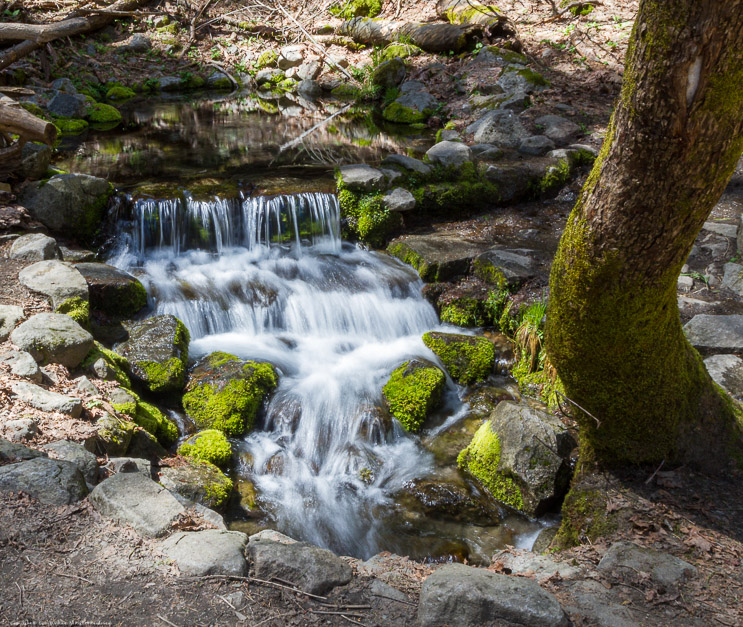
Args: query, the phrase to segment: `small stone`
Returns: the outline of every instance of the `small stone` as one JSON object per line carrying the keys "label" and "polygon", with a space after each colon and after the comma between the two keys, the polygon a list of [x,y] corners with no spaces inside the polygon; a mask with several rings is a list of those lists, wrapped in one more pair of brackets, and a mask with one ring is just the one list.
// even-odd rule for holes
{"label": "small stone", "polygon": [[473,157],[471,149],[466,145],[460,142],[450,141],[441,141],[433,146],[426,152],[426,156],[431,163],[438,164],[444,167],[459,167],[468,162],[472,161]]}
{"label": "small stone", "polygon": [[688,292],[692,290],[694,285],[694,281],[692,277],[683,275],[678,277],[677,282],[677,290],[680,292]]}
{"label": "small stone", "polygon": [[83,375],[74,380],[73,383],[76,383],[76,387],[77,391],[81,393],[86,395],[95,396],[100,393],[98,389],[87,377]]}
{"label": "small stone", "polygon": [[687,577],[694,577],[697,573],[697,569],[687,562],[670,554],[664,553],[629,542],[617,542],[612,545],[598,564],[598,570],[607,575],[620,578],[624,576],[635,577],[641,572],[649,574],[652,581],[667,588],[675,585]]}
{"label": "small stone", "polygon": [[123,47],[122,45],[122,50],[137,53],[144,53],[151,49],[152,46],[151,39],[147,36],[141,33],[135,33]]}
{"label": "small stone", "polygon": [[146,459],[129,457],[110,457],[106,467],[114,473],[133,473],[137,472],[149,479],[153,479],[152,466],[152,462]]}
{"label": "small stone", "polygon": [[738,226],[733,224],[727,224],[718,222],[708,221],[703,224],[703,229],[729,238],[736,239],[738,232]]}
{"label": "small stone", "polygon": [[45,452],[29,448],[21,444],[11,442],[4,438],[0,437],[0,462],[7,463],[11,463],[28,460],[40,457],[48,457]]}
{"label": "small stone", "polygon": [[45,504],[52,505],[66,505],[79,501],[87,495],[88,491],[84,478],[76,465],[66,461],[49,459],[45,457],[39,457],[30,460],[0,467],[0,491],[4,492],[13,491],[24,491]]}
{"label": "small stone", "polygon": [[180,77],[170,76],[163,76],[158,79],[158,90],[163,91],[169,92],[178,91],[184,89],[184,83]]}
{"label": "small stone", "polygon": [[61,261],[54,260],[38,261],[22,270],[18,276],[19,280],[23,285],[31,290],[42,294],[50,300],[55,310],[66,301],[73,299],[80,299],[88,302],[88,286],[82,274],[72,265]]}
{"label": "small stone", "polygon": [[35,436],[38,431],[38,426],[35,420],[28,418],[23,418],[15,420],[11,420],[5,423],[5,426],[11,441],[19,441],[31,439]]}
{"label": "small stone", "polygon": [[12,259],[28,261],[40,261],[53,259],[57,259],[60,255],[57,246],[56,240],[41,233],[34,233],[22,236],[15,240],[10,250],[9,257]]}
{"label": "small stone", "polygon": [[374,68],[371,79],[373,85],[379,86],[383,88],[394,88],[401,84],[405,79],[407,72],[405,64],[403,60],[397,57],[383,62]]}
{"label": "small stone", "polygon": [[384,194],[383,199],[382,199],[386,207],[393,212],[402,212],[409,211],[415,208],[416,202],[412,193],[407,190],[398,187]]}
{"label": "small stone", "polygon": [[322,88],[316,80],[310,79],[305,79],[300,81],[297,87],[297,92],[306,98],[311,99],[317,99],[322,93]]}
{"label": "small stone", "polygon": [[263,541],[270,541],[285,544],[294,544],[298,541],[290,537],[277,531],[269,529],[265,529],[250,536],[248,540],[252,543]]}
{"label": "small stone", "polygon": [[73,82],[68,78],[65,77],[56,79],[51,83],[51,87],[55,90],[66,93],[73,94],[78,94],[77,90]]}
{"label": "small stone", "polygon": [[52,457],[73,463],[81,472],[87,484],[92,486],[97,482],[98,472],[98,465],[96,456],[92,453],[86,450],[83,445],[75,442],[65,440],[61,440],[44,446],[44,450],[50,452]]}
{"label": "small stone", "polygon": [[244,555],[248,541],[248,535],[235,531],[203,530],[205,531],[176,533],[163,542],[162,551],[166,556],[175,561],[181,574],[196,576],[218,575],[245,576],[248,572],[248,565]]}
{"label": "small stone", "polygon": [[492,144],[475,144],[470,147],[475,158],[484,161],[493,161],[502,158],[504,154],[503,150]]}
{"label": "small stone", "polygon": [[0,342],[4,342],[9,336],[15,327],[24,317],[24,312],[22,307],[10,305],[0,305]]}
{"label": "small stone", "polygon": [[478,120],[466,128],[466,133],[473,133],[475,143],[490,143],[509,148],[517,148],[525,138],[529,135],[514,112],[507,110],[495,110],[487,113]]}
{"label": "small stone", "polygon": [[559,562],[546,555],[537,555],[533,552],[515,549],[508,549],[496,553],[492,558],[492,563],[501,565],[509,570],[512,575],[534,576],[539,583],[551,578],[557,573],[561,580],[569,580],[581,578],[585,573],[585,568],[578,566],[574,566],[566,562]]}
{"label": "small stone", "polygon": [[82,410],[82,404],[80,399],[69,397],[50,391],[31,383],[23,382],[18,382],[12,385],[12,392],[19,398],[37,409],[44,411],[62,413],[77,419],[80,415]]}
{"label": "small stone", "polygon": [[558,145],[566,145],[574,142],[582,133],[581,128],[575,123],[562,117],[553,115],[546,115],[540,117],[535,120],[535,124],[539,127],[543,128],[543,134],[552,140]]}
{"label": "small stone", "polygon": [[709,353],[722,352],[743,352],[743,314],[723,315],[700,314],[695,316],[683,327],[688,339],[694,347],[701,351]]}
{"label": "small stone", "polygon": [[543,155],[555,149],[555,143],[549,138],[542,135],[538,135],[525,138],[520,144],[518,149],[520,153],[538,156]]}
{"label": "small stone", "polygon": [[419,160],[405,155],[396,154],[392,154],[385,157],[383,161],[382,160],[383,165],[395,165],[409,171],[415,172],[424,176],[430,174],[431,170],[430,166]]}
{"label": "small stone", "polygon": [[743,400],[743,360],[739,357],[735,355],[725,354],[709,356],[704,361],[706,368],[713,380],[738,401]]}
{"label": "small stone", "polygon": [[297,69],[296,78],[300,80],[310,80],[315,81],[322,71],[323,66],[321,60],[317,57],[313,57],[305,60]]}
{"label": "small stone", "polygon": [[384,176],[382,172],[365,164],[355,164],[340,167],[340,176],[343,185],[352,191],[369,192],[380,190],[384,182]]}
{"label": "small stone", "polygon": [[38,383],[42,381],[43,377],[42,373],[33,357],[28,353],[24,351],[19,351],[10,350],[6,351],[0,351],[0,363],[4,363],[10,365],[12,374],[20,377],[27,378]]}
{"label": "small stone", "polygon": [[11,332],[11,341],[21,349],[27,351],[39,363],[59,363],[70,369],[77,367],[93,347],[93,337],[71,318],[63,314],[45,314],[34,315]]}
{"label": "small stone", "polygon": [[288,46],[281,48],[278,59],[278,68],[284,70],[294,67],[300,66],[303,62],[303,53],[304,49],[303,46]]}

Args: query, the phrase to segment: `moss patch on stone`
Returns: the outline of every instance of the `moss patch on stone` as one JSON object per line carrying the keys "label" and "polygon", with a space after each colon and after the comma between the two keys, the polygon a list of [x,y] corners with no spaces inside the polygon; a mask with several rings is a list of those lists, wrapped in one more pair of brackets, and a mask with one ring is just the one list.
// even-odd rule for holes
{"label": "moss patch on stone", "polygon": [[102,103],[94,103],[91,107],[88,113],[87,117],[90,122],[95,124],[114,123],[119,123],[122,119],[121,113],[113,106]]}
{"label": "moss patch on stone", "polygon": [[165,416],[163,412],[155,406],[142,400],[139,400],[134,418],[134,422],[156,437],[159,443],[166,447],[172,445],[178,438],[178,429],[176,424]]}
{"label": "moss patch on stone", "polygon": [[394,42],[386,46],[381,52],[380,57],[380,61],[388,61],[395,58],[402,58],[402,59],[413,56],[418,56],[423,54],[423,50],[417,46],[408,43]]}
{"label": "moss patch on stone", "polygon": [[88,329],[90,320],[90,306],[88,301],[78,297],[73,297],[59,304],[55,311],[57,313],[66,314],[83,327]]}
{"label": "moss patch on stone", "polygon": [[404,124],[423,123],[431,114],[433,110],[427,109],[421,111],[408,107],[396,101],[394,101],[385,107],[382,113],[385,120],[396,123]]}
{"label": "moss patch on stone", "polygon": [[163,363],[152,361],[143,361],[137,362],[137,368],[141,370],[145,375],[143,378],[149,390],[156,393],[163,393],[177,391],[183,388],[185,381],[186,368],[182,359],[176,357],[172,357]]}
{"label": "moss patch on stone", "polygon": [[267,50],[262,53],[258,58],[256,62],[256,69],[260,70],[267,67],[275,67],[277,63],[278,57],[278,53],[273,50]]}
{"label": "moss patch on stone", "polygon": [[231,459],[232,451],[230,443],[221,431],[214,429],[209,429],[200,432],[187,439],[178,449],[178,454],[208,462],[218,467],[224,467],[228,465]]}
{"label": "moss patch on stone", "polygon": [[106,363],[114,378],[122,387],[131,388],[131,381],[127,373],[130,367],[128,360],[124,357],[104,347],[103,345],[96,341],[93,347],[81,364],[81,368],[86,370],[99,359],[103,359]]}
{"label": "moss patch on stone", "polygon": [[501,447],[499,437],[492,429],[492,425],[489,420],[484,422],[475,434],[469,445],[461,451],[457,459],[459,467],[478,480],[481,484],[487,488],[494,498],[516,509],[522,510],[523,506],[521,491],[511,478],[498,470],[501,454]]}
{"label": "moss patch on stone", "polygon": [[454,380],[461,385],[466,385],[486,379],[492,371],[495,358],[495,353],[493,345],[488,339],[481,337],[435,332],[428,332],[423,335],[423,343],[439,357],[447,370]]}
{"label": "moss patch on stone", "polygon": [[399,213],[392,212],[384,205],[382,193],[360,194],[345,188],[339,176],[337,177],[339,190],[338,197],[342,217],[346,220],[349,235],[357,237],[362,241],[374,247],[382,247],[391,233],[401,226],[401,217]]}
{"label": "moss patch on stone", "polygon": [[411,361],[403,364],[391,373],[390,378],[383,389],[383,394],[393,416],[398,419],[407,431],[415,433],[419,431],[430,412],[439,404],[445,381],[445,375],[440,369],[434,366],[428,366],[418,361]]}
{"label": "moss patch on stone", "polygon": [[344,0],[329,7],[329,13],[342,19],[349,20],[355,17],[375,17],[381,13],[382,8],[382,4],[381,0]]}
{"label": "moss patch on stone", "polygon": [[107,91],[106,98],[109,100],[117,101],[126,100],[134,97],[137,94],[131,89],[120,85],[116,85]]}
{"label": "moss patch on stone", "polygon": [[89,127],[88,122],[82,119],[68,118],[54,118],[54,125],[58,128],[60,133],[64,135],[76,135],[85,131]]}

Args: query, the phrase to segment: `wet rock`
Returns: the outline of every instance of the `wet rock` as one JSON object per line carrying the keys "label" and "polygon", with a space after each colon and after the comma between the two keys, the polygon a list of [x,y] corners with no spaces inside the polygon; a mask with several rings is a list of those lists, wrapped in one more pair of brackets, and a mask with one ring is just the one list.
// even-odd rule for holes
{"label": "wet rock", "polygon": [[297,87],[297,92],[306,98],[313,99],[317,99],[322,93],[322,88],[316,80],[310,79],[305,79],[300,81]]}
{"label": "wet rock", "polygon": [[41,233],[34,233],[21,236],[13,242],[9,254],[9,258],[18,260],[31,261],[40,261],[53,259],[57,259],[60,255],[57,246],[56,240]]}
{"label": "wet rock", "polygon": [[303,46],[286,46],[281,48],[277,61],[278,67],[283,70],[286,70],[290,68],[300,66],[303,61],[303,54],[304,50]]}
{"label": "wet rock", "polygon": [[428,235],[412,235],[399,237],[391,241],[387,249],[388,253],[413,266],[418,272],[422,280],[429,282],[449,281],[465,275],[468,271],[472,260],[483,251],[481,246],[463,239],[458,235],[435,233]]}
{"label": "wet rock", "polygon": [[135,53],[144,53],[150,50],[152,46],[151,39],[147,36],[141,33],[136,33],[120,48],[123,50]]}
{"label": "wet rock", "polygon": [[445,383],[445,375],[439,368],[429,362],[418,360],[409,360],[393,371],[383,389],[383,395],[389,407],[391,413],[402,425],[407,431],[415,433],[419,431],[429,414],[440,402],[442,393]]}
{"label": "wet rock", "polygon": [[348,564],[330,551],[304,543],[286,544],[267,540],[251,541],[248,546],[252,575],[258,578],[268,580],[275,578],[290,582],[302,590],[314,594],[323,594],[335,587],[344,585],[350,582],[352,577],[352,569]]}
{"label": "wet rock", "polygon": [[173,492],[177,493],[191,501],[212,509],[219,509],[226,505],[232,491],[232,481],[214,465],[210,463],[190,458],[183,458],[182,462],[176,465],[164,466],[160,468],[160,483]]}
{"label": "wet rock", "polygon": [[466,133],[473,133],[475,143],[490,143],[509,148],[517,148],[529,134],[521,123],[517,115],[507,110],[495,110],[487,113],[466,128]]}
{"label": "wet rock", "polygon": [[45,389],[32,383],[22,382],[18,382],[12,385],[12,392],[19,398],[34,407],[43,411],[50,412],[57,412],[65,414],[75,418],[80,416],[82,409],[81,399],[65,396]]}
{"label": "wet rock", "polygon": [[36,421],[31,418],[22,418],[14,420],[10,420],[5,423],[6,432],[9,433],[10,441],[19,441],[31,439],[38,431],[38,425]]}
{"label": "wet rock", "polygon": [[11,305],[0,305],[0,342],[4,342],[9,336],[15,327],[24,317],[24,312],[22,307]]}
{"label": "wet rock", "polygon": [[130,274],[112,266],[101,263],[79,263],[75,265],[87,284],[91,309],[118,318],[130,318],[139,312],[147,303],[147,296],[146,291],[140,281]]}
{"label": "wet rock", "polygon": [[566,562],[559,562],[546,555],[538,555],[530,551],[514,549],[506,549],[495,554],[492,558],[493,564],[498,564],[507,570],[507,574],[517,575],[534,576],[539,583],[541,583],[558,573],[560,580],[573,580],[585,576],[585,569],[580,566],[574,566]]}
{"label": "wet rock", "polygon": [[103,220],[108,200],[113,191],[113,186],[104,179],[82,174],[57,174],[43,184],[35,183],[27,187],[20,201],[33,217],[49,228],[67,235],[74,239],[85,242],[91,240]]}
{"label": "wet rock", "polygon": [[44,177],[49,167],[52,154],[50,147],[36,142],[27,142],[23,147],[21,153],[21,175],[25,178],[31,180],[37,180]]}
{"label": "wet rock", "polygon": [[11,373],[17,376],[27,378],[37,383],[41,382],[43,378],[42,373],[33,357],[28,353],[23,351],[6,350],[8,351],[0,351],[0,363],[4,363],[10,365],[11,369]]}
{"label": "wet rock", "polygon": [[354,164],[356,165],[341,166],[339,169],[340,177],[340,181],[342,185],[352,191],[365,193],[380,190],[384,185],[384,176],[382,172],[365,164]]}
{"label": "wet rock", "polygon": [[521,201],[533,195],[541,174],[538,167],[533,164],[525,163],[508,163],[488,166],[484,174],[485,178],[498,186],[499,197],[500,203]]}
{"label": "wet rock", "polygon": [[49,459],[44,456],[32,459],[0,467],[0,491],[5,492],[14,491],[24,491],[45,504],[54,505],[66,505],[79,501],[89,493],[84,479],[76,465],[66,461]]}
{"label": "wet rock", "polygon": [[61,92],[53,97],[47,106],[47,110],[51,115],[68,118],[74,118],[78,119],[85,116],[87,102],[85,96],[81,94],[73,94]]}
{"label": "wet rock", "polygon": [[473,157],[471,149],[466,145],[460,142],[452,141],[441,141],[430,148],[426,153],[426,155],[431,163],[440,165],[444,167],[459,167],[468,162],[472,161]]}
{"label": "wet rock", "polygon": [[255,77],[256,84],[259,86],[279,81],[284,78],[284,72],[277,68],[264,68],[257,73]]}
{"label": "wet rock", "polygon": [[69,462],[75,465],[81,472],[87,484],[92,486],[97,483],[98,471],[97,459],[95,455],[85,449],[83,445],[75,442],[65,440],[61,440],[44,446],[43,449],[51,453],[51,457]]}
{"label": "wet rock", "polygon": [[541,135],[526,137],[520,144],[518,149],[521,153],[530,155],[539,156],[543,155],[555,149],[555,143],[548,137]]}
{"label": "wet rock", "polygon": [[179,91],[183,89],[184,85],[182,80],[180,77],[170,76],[163,76],[158,79],[157,85],[159,90],[167,92]]}
{"label": "wet rock", "polygon": [[14,330],[11,334],[11,341],[22,350],[26,351],[39,363],[59,363],[70,369],[77,367],[83,360],[93,346],[93,337],[68,316],[61,314],[48,314],[44,313],[33,316]]}
{"label": "wet rock", "polygon": [[638,573],[648,573],[653,582],[667,588],[675,585],[685,579],[697,575],[697,569],[686,561],[669,554],[661,552],[629,542],[617,542],[612,545],[598,564],[598,570],[606,575],[620,578],[625,577],[633,578],[638,576]]}
{"label": "wet rock", "polygon": [[13,442],[0,437],[0,462],[7,463],[23,461],[48,456],[45,452],[29,448],[21,444]]}
{"label": "wet rock", "polygon": [[110,414],[106,414],[96,422],[97,431],[96,436],[90,444],[86,443],[86,448],[94,453],[102,452],[111,457],[119,457],[125,454],[130,445],[135,428],[134,423],[120,419]]}
{"label": "wet rock", "polygon": [[439,106],[439,102],[425,89],[425,85],[417,81],[408,81],[400,86],[401,95],[397,97],[394,101],[384,108],[382,114],[385,119],[392,122],[410,124],[423,122],[432,115],[435,109]]}
{"label": "wet rock", "polygon": [[405,189],[399,187],[385,193],[383,196],[383,201],[388,210],[394,212],[404,212],[413,210],[415,208],[416,202],[412,193]]}
{"label": "wet rock", "polygon": [[372,84],[384,88],[394,88],[401,84],[405,79],[407,71],[404,61],[398,57],[383,62],[374,68],[371,78]]}
{"label": "wet rock", "polygon": [[538,516],[557,504],[567,491],[570,477],[569,456],[576,443],[556,417],[525,404],[506,401],[500,403],[491,415],[489,420],[481,426],[470,444],[462,453],[459,459],[460,465],[487,487],[495,498],[528,514]]}
{"label": "wet rock", "polygon": [[186,510],[167,489],[138,473],[118,473],[99,484],[91,493],[89,499],[95,509],[100,513],[120,523],[129,524],[140,534],[151,537],[161,537],[171,531],[173,524]]}
{"label": "wet rock", "polygon": [[439,568],[425,580],[421,593],[418,611],[418,623],[427,627],[454,625],[463,627],[493,625],[528,625],[532,627],[566,627],[569,623],[557,599],[530,579],[506,576],[458,564],[448,564]]}
{"label": "wet rock", "polygon": [[522,249],[508,249],[492,248],[473,259],[472,268],[474,275],[489,284],[502,288],[506,286],[514,289],[535,276],[535,266],[534,259],[536,255],[533,251]]}
{"label": "wet rock", "polygon": [[396,154],[392,154],[385,157],[382,162],[383,165],[394,166],[425,176],[431,173],[431,167],[420,160],[404,155]]}
{"label": "wet rock", "polygon": [[442,466],[455,467],[459,453],[469,444],[477,430],[483,422],[483,418],[479,416],[465,418],[432,437],[425,437],[422,442],[422,446],[433,454],[437,463]]}
{"label": "wet rock", "polygon": [[732,396],[738,400],[743,402],[743,359],[735,355],[723,354],[710,356],[704,360],[706,368],[713,380]]}
{"label": "wet rock", "polygon": [[96,253],[88,250],[76,248],[70,248],[60,244],[58,247],[63,261],[73,263],[92,262],[96,260]]}
{"label": "wet rock", "polygon": [[455,130],[447,129],[442,129],[437,135],[437,143],[442,141],[461,142],[462,139],[459,133]]}
{"label": "wet rock", "polygon": [[720,315],[701,314],[694,316],[683,328],[690,343],[702,353],[743,352],[743,315]]}
{"label": "wet rock", "polygon": [[246,576],[248,572],[248,565],[244,555],[248,542],[248,535],[235,531],[205,530],[196,532],[181,532],[173,535],[163,542],[161,549],[166,556],[175,561],[181,574],[196,576],[219,575]]}
{"label": "wet rock", "polygon": [[553,141],[559,146],[563,146],[575,142],[582,134],[581,128],[575,123],[562,117],[553,115],[546,115],[536,118],[535,123],[539,128],[543,129],[543,134]]}
{"label": "wet rock", "polygon": [[125,325],[130,338],[116,347],[116,352],[128,359],[133,379],[154,393],[168,393],[180,391],[185,384],[186,366],[190,336],[185,326],[176,318],[170,314],[156,316]]}
{"label": "wet rock", "polygon": [[49,260],[38,262],[24,268],[19,274],[19,281],[26,287],[35,292],[41,293],[49,299],[55,310],[67,302],[77,298],[83,301],[88,301],[88,288],[84,278],[76,268],[70,264],[55,260]]}
{"label": "wet rock", "polygon": [[454,381],[461,385],[467,385],[487,378],[492,371],[495,357],[493,345],[490,341],[483,337],[437,332],[428,332],[423,335],[423,341],[439,358]]}
{"label": "wet rock", "polygon": [[132,432],[131,440],[126,452],[131,457],[147,459],[157,463],[160,459],[167,457],[168,453],[158,441],[155,436],[142,428],[135,428]]}

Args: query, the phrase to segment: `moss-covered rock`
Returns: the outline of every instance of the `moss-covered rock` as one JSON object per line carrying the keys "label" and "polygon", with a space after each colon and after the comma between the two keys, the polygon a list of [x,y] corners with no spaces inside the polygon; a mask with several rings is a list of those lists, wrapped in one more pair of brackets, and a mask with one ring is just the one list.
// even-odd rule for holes
{"label": "moss-covered rock", "polygon": [[127,451],[131,442],[136,426],[134,423],[114,416],[110,414],[106,414],[96,422],[97,431],[95,443],[96,453],[102,452],[111,457],[119,457],[124,455]]}
{"label": "moss-covered rock", "polygon": [[178,439],[178,429],[176,424],[165,416],[163,412],[155,406],[140,399],[137,405],[137,409],[134,418],[135,423],[142,427],[155,437],[162,446],[169,447]]}
{"label": "moss-covered rock", "polygon": [[117,319],[128,319],[138,313],[147,303],[147,293],[140,281],[128,273],[106,264],[98,263],[79,263],[75,266],[85,279],[89,289],[91,309],[102,312],[108,316]]}
{"label": "moss-covered rock", "polygon": [[117,381],[122,387],[127,388],[131,387],[131,381],[127,373],[130,366],[126,358],[104,347],[103,345],[96,341],[94,344],[94,348],[90,351],[81,364],[81,368],[93,375],[101,379]]}
{"label": "moss-covered rock", "polygon": [[55,310],[55,312],[65,314],[69,316],[84,328],[89,328],[90,310],[90,306],[88,301],[79,297],[75,297],[66,300],[58,305]]}
{"label": "moss-covered rock", "polygon": [[441,360],[450,376],[461,385],[466,385],[486,379],[492,371],[495,359],[495,351],[493,345],[487,338],[474,336],[444,333],[440,332],[428,332],[423,335],[423,341]]}
{"label": "moss-covered rock", "polygon": [[359,194],[346,189],[341,189],[338,196],[342,216],[345,220],[349,234],[374,247],[382,247],[393,232],[401,226],[402,220],[400,213],[390,211],[384,201],[382,193]]}
{"label": "moss-covered rock", "polygon": [[336,3],[330,6],[329,11],[333,16],[348,20],[357,17],[368,17],[373,18],[380,14],[382,9],[382,4],[381,0],[349,0]]}
{"label": "moss-covered rock", "polygon": [[233,487],[232,481],[217,467],[212,463],[189,457],[179,457],[168,461],[168,465],[160,467],[159,481],[164,487],[192,501],[203,505],[211,509],[220,510],[224,508],[232,493]]}
{"label": "moss-covered rock", "polygon": [[383,389],[383,394],[393,416],[398,419],[406,430],[413,433],[418,432],[431,411],[439,404],[445,383],[445,374],[433,364],[412,360],[403,364],[393,371]]}
{"label": "moss-covered rock", "polygon": [[102,103],[94,103],[89,109],[87,116],[88,122],[95,124],[100,124],[119,123],[122,119],[121,113],[114,107],[110,105]]}
{"label": "moss-covered rock", "polygon": [[388,61],[397,58],[402,59],[413,56],[418,56],[423,54],[423,50],[417,46],[412,44],[397,42],[393,42],[388,45],[380,52],[380,61]]}
{"label": "moss-covered rock", "polygon": [[227,466],[231,459],[232,451],[230,443],[222,432],[215,429],[200,431],[200,432],[187,439],[178,449],[178,454],[208,462],[216,466],[221,467]]}
{"label": "moss-covered rock", "polygon": [[125,414],[132,418],[136,416],[139,400],[139,396],[129,389],[122,387],[118,387],[109,391],[107,395],[108,399],[112,406],[118,413]]}
{"label": "moss-covered rock", "polygon": [[108,90],[106,94],[106,99],[114,101],[120,101],[127,100],[134,97],[137,94],[131,89],[120,85],[116,85]]}
{"label": "moss-covered rock", "polygon": [[60,133],[64,135],[76,135],[85,131],[89,126],[87,121],[82,119],[68,118],[54,118],[54,125],[58,128]]}
{"label": "moss-covered rock", "polygon": [[349,84],[341,84],[331,90],[331,95],[338,98],[349,99],[354,99],[358,98],[361,94],[361,90],[357,87],[353,85]]}
{"label": "moss-covered rock", "polygon": [[259,56],[256,62],[255,66],[258,71],[267,67],[277,67],[278,53],[273,50],[266,50]]}
{"label": "moss-covered rock", "polygon": [[278,382],[277,373],[271,364],[240,360],[237,356],[217,351],[199,361],[191,372],[183,399],[184,408],[199,428],[217,429],[229,435],[241,435],[252,428],[258,410],[266,397],[276,386]]}

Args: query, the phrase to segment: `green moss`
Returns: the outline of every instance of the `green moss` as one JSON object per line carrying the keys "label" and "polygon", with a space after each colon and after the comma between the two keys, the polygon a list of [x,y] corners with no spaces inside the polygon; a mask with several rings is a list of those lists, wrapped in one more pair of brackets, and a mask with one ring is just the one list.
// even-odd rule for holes
{"label": "green moss", "polygon": [[387,248],[388,254],[394,256],[417,270],[422,280],[426,282],[436,282],[438,279],[438,265],[429,265],[422,257],[403,242],[396,242],[391,244]]}
{"label": "green moss", "polygon": [[217,351],[212,353],[208,356],[208,363],[211,368],[216,368],[231,361],[237,361],[240,359],[235,355],[221,351]]}
{"label": "green moss", "polygon": [[61,134],[70,135],[75,135],[84,132],[88,127],[88,122],[82,119],[66,118],[54,118],[54,123]]}
{"label": "green moss", "polygon": [[97,103],[92,105],[87,115],[88,120],[92,123],[100,124],[105,123],[119,123],[122,119],[121,113],[113,106],[102,103]]}
{"label": "green moss", "polygon": [[552,544],[559,549],[565,549],[582,544],[586,540],[592,543],[600,538],[608,535],[616,529],[616,523],[606,509],[606,495],[597,490],[577,488],[574,486],[567,495],[563,504],[562,511],[563,520],[559,530]]}
{"label": "green moss", "polygon": [[267,67],[275,67],[277,63],[278,57],[278,53],[273,50],[267,50],[261,54],[258,58],[256,62],[256,69],[260,70]]}
{"label": "green moss", "polygon": [[88,328],[89,324],[90,307],[88,301],[79,297],[75,297],[66,300],[57,307],[55,311],[57,313],[65,314],[69,316],[84,328]]}
{"label": "green moss", "polygon": [[103,345],[96,341],[93,347],[81,364],[81,368],[87,369],[101,357],[105,361],[113,375],[114,379],[124,388],[131,388],[131,382],[127,374],[130,367],[128,360],[124,357],[104,347]]}
{"label": "green moss", "polygon": [[435,367],[427,367],[419,362],[406,362],[394,371],[383,389],[383,394],[394,417],[398,419],[406,430],[414,433],[418,432],[429,413],[439,404],[445,383],[445,375],[441,370]]}
{"label": "green moss", "polygon": [[231,459],[232,451],[230,443],[222,432],[214,429],[210,429],[199,432],[187,439],[178,449],[178,454],[208,462],[213,464],[218,467],[223,467],[228,465]]}
{"label": "green moss", "polygon": [[159,443],[166,447],[172,445],[178,438],[178,429],[176,424],[165,416],[165,414],[155,406],[149,403],[140,400],[137,405],[133,420],[140,426],[156,437]]}
{"label": "green moss", "polygon": [[334,97],[346,99],[358,99],[361,95],[361,89],[353,85],[349,84],[342,84],[332,89],[331,93]]}
{"label": "green moss", "polygon": [[386,46],[380,53],[380,62],[387,61],[397,58],[405,58],[413,56],[418,56],[423,54],[423,50],[417,46],[408,43],[394,42]]}
{"label": "green moss", "polygon": [[[278,377],[272,365],[267,363],[245,362],[241,369],[240,377],[233,378],[221,386],[207,382],[191,381],[183,398],[183,404],[186,411],[199,427],[204,428],[218,429],[230,435],[241,435],[252,428],[259,408],[264,399],[277,385]],[[230,361],[225,353],[218,353],[222,365]]]}
{"label": "green moss", "polygon": [[526,68],[524,69],[516,70],[518,74],[524,78],[530,83],[536,86],[541,86],[546,87],[550,85],[549,81],[548,81],[540,74],[530,69]]}
{"label": "green moss", "polygon": [[384,108],[382,114],[385,119],[391,122],[405,124],[410,124],[423,122],[431,115],[433,111],[429,109],[425,109],[420,111],[407,107],[396,101],[394,101]]}
{"label": "green moss", "polygon": [[30,113],[40,118],[45,120],[50,121],[50,116],[39,106],[34,103],[28,102],[22,102],[20,106]]}
{"label": "green moss", "polygon": [[455,381],[461,385],[467,385],[487,378],[492,371],[495,358],[495,353],[493,345],[488,339],[480,337],[429,332],[423,335],[423,343],[439,357],[449,373]]}
{"label": "green moss", "polygon": [[[139,396],[129,389],[123,388],[118,388],[119,391],[117,396],[112,398],[116,398],[121,402],[112,402],[112,407],[119,413],[125,414],[133,418],[136,416],[139,400]],[[144,426],[140,424],[139,426]]]}
{"label": "green moss", "polygon": [[274,102],[266,100],[261,99],[257,99],[256,103],[259,108],[266,113],[274,115],[279,113],[279,108]]}
{"label": "green moss", "polygon": [[350,234],[357,237],[362,241],[372,246],[379,247],[383,246],[390,233],[401,226],[401,216],[397,213],[389,211],[385,204],[381,193],[371,194],[358,194],[343,187],[339,179],[340,190],[338,196],[339,203],[341,210],[341,217],[346,220]]}
{"label": "green moss", "polygon": [[[205,506],[216,509],[220,508],[226,504],[232,493],[233,487],[233,483],[230,478],[220,472],[218,476],[212,473],[212,479],[203,484],[204,496],[206,501]],[[209,462],[199,460],[203,465]],[[208,464],[212,466],[216,468],[213,464]]]}
{"label": "green moss", "polygon": [[478,258],[473,261],[472,268],[473,274],[478,278],[491,285],[495,286],[499,290],[507,289],[508,282],[501,269],[490,261],[484,258]]}
{"label": "green moss", "polygon": [[441,307],[440,316],[441,321],[456,325],[462,327],[478,327],[488,325],[491,321],[488,315],[484,302],[470,297],[460,297],[452,300]]}
{"label": "green moss", "polygon": [[107,91],[106,95],[106,99],[115,101],[126,100],[134,97],[136,94],[132,89],[118,85],[116,85]]}
{"label": "green moss", "polygon": [[[198,75],[190,75],[187,80],[187,85],[188,89],[195,90],[203,88],[206,84],[206,80],[202,76]],[[221,89],[227,89],[231,88],[231,84],[229,79],[225,79],[227,83],[226,87],[218,87]]]}
{"label": "green moss", "polygon": [[212,88],[218,90],[230,90],[232,87],[232,83],[229,78],[223,76],[213,81],[211,85]]}
{"label": "green moss", "polygon": [[567,183],[570,177],[571,171],[570,162],[566,159],[561,159],[557,165],[548,166],[544,174],[537,184],[538,191],[543,194],[548,194],[559,190]]}
{"label": "green moss", "polygon": [[355,17],[368,17],[373,18],[380,14],[382,9],[382,4],[381,0],[343,0],[332,5],[328,9],[330,14],[345,20],[349,20]]}
{"label": "green moss", "polygon": [[152,361],[143,361],[137,362],[137,368],[141,370],[144,374],[143,378],[148,389],[153,392],[160,393],[179,391],[183,388],[185,381],[185,370],[184,360],[174,357],[169,359],[164,363]]}
{"label": "green moss", "polygon": [[523,509],[523,500],[520,490],[511,477],[498,470],[501,454],[501,449],[499,437],[493,430],[489,420],[484,422],[475,434],[469,445],[461,451],[457,459],[459,467],[477,479],[481,484],[487,488],[494,498],[518,510]]}

